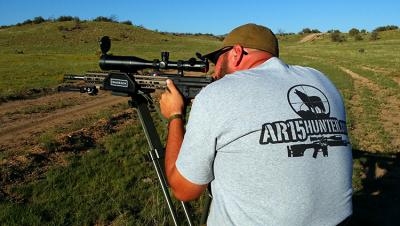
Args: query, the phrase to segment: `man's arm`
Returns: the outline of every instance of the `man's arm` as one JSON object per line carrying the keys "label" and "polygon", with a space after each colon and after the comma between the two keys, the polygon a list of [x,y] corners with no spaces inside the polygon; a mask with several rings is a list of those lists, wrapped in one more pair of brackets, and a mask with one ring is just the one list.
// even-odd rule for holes
{"label": "man's arm", "polygon": [[[165,163],[165,170],[168,182],[176,198],[183,201],[189,201],[198,198],[207,187],[207,184],[203,185],[194,184],[182,176],[177,169],[175,164],[182,144],[185,131],[184,130],[184,121],[180,118],[176,118],[169,122],[168,133],[166,148]],[[168,80],[167,83],[168,90],[162,94],[160,101],[161,112],[165,118],[169,118],[174,115],[183,113],[184,106],[184,102],[182,97],[172,81]]]}

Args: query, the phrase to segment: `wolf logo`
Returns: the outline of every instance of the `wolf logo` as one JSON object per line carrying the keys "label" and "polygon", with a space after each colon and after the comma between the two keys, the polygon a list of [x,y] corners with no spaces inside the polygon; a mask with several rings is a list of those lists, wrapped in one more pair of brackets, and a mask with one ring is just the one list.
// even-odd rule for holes
{"label": "wolf logo", "polygon": [[316,96],[309,96],[302,92],[296,89],[294,93],[302,100],[304,104],[308,107],[309,111],[315,114],[322,114],[326,112],[326,110],[322,101],[320,97]]}

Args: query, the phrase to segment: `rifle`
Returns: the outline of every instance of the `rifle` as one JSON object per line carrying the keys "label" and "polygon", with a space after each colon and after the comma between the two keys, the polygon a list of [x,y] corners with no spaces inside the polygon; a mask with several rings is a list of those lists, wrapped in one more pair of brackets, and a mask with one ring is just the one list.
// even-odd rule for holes
{"label": "rifle", "polygon": [[328,151],[327,147],[330,146],[347,146],[348,142],[348,141],[341,139],[343,138],[339,135],[334,135],[336,136],[324,137],[325,136],[317,137],[310,137],[310,141],[314,141],[312,143],[306,144],[300,144],[292,145],[287,147],[288,151],[288,157],[300,157],[304,156],[304,152],[308,149],[314,149],[313,156],[313,158],[317,158],[318,152],[322,152],[324,157],[328,157]]}
{"label": "rifle", "polygon": [[[87,72],[83,75],[67,74],[64,75],[64,81],[70,82],[80,80],[86,83],[84,86],[76,86],[66,85],[57,87],[59,91],[73,91],[95,95],[97,94],[99,88],[105,90],[112,91],[113,95],[126,96],[133,97],[138,94],[144,95],[152,93],[158,89],[163,91],[166,87],[166,79],[172,80],[177,88],[186,100],[192,99],[200,92],[199,91],[214,80],[208,76],[184,76],[184,71],[207,72],[209,68],[207,60],[198,53],[196,54],[199,59],[191,58],[188,60],[169,61],[169,52],[161,52],[161,61],[157,59],[151,61],[133,56],[116,56],[107,54],[111,46],[111,40],[106,36],[101,39],[100,44],[102,55],[99,61],[99,65],[103,72]],[[178,70],[176,74],[169,74],[161,72],[160,70],[167,70],[172,69]],[[137,71],[150,68],[154,71],[141,74]]]}
{"label": "rifle", "polygon": [[[171,200],[166,179],[163,165],[161,160],[164,156],[164,150],[148,107],[152,108],[153,102],[150,94],[159,89],[166,90],[166,79],[172,80],[187,102],[198,94],[200,90],[209,84],[214,80],[210,77],[204,76],[184,76],[183,71],[208,72],[208,60],[203,57],[198,52],[196,55],[199,60],[192,58],[188,60],[169,61],[169,52],[161,52],[161,60],[156,59],[152,61],[147,60],[134,56],[116,56],[107,54],[111,46],[110,38],[106,36],[100,39],[100,46],[102,54],[98,63],[103,72],[87,72],[83,75],[67,74],[64,75],[64,81],[74,82],[75,81],[83,81],[86,85],[66,85],[57,87],[59,91],[72,91],[96,95],[99,89],[111,91],[113,95],[124,96],[131,97],[130,106],[136,109],[143,129],[150,148],[149,155],[157,175],[162,191],[170,212],[174,225],[178,225],[176,211]],[[193,225],[189,212],[185,203],[181,202],[188,224]],[[171,69],[177,70],[177,74],[168,74],[160,71]],[[145,73],[139,73],[138,70],[153,69],[153,71]],[[207,216],[209,205],[205,205],[203,215]]]}

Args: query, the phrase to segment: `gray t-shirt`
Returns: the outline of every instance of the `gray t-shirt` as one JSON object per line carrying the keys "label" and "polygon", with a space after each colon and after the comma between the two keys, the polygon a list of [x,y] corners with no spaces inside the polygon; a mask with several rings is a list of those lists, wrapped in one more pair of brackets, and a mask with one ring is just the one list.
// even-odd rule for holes
{"label": "gray t-shirt", "polygon": [[333,84],[320,72],[311,68],[287,65],[277,58],[272,58],[255,68],[230,74],[211,84],[201,91],[194,101],[188,122],[187,129],[176,165],[180,173],[190,181],[196,184],[206,184],[211,182],[213,197],[207,226],[236,225],[286,225],[290,226],[301,225],[313,226],[336,225],[352,214],[352,159],[351,146],[347,135],[345,111],[341,96]]}

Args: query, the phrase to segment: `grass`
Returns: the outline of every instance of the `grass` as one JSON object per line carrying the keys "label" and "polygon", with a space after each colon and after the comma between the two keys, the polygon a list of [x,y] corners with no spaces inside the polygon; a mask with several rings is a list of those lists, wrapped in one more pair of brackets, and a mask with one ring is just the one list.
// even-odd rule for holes
{"label": "grass", "polygon": [[[80,225],[107,224],[114,223],[118,225],[172,225],[155,173],[152,169],[152,164],[147,156],[148,146],[139,124],[132,124],[121,131],[106,137],[96,149],[90,149],[86,155],[70,157],[68,167],[56,167],[49,171],[43,179],[21,186],[14,187],[12,191],[22,201],[18,203],[7,201],[0,202],[0,222],[4,222],[8,225]],[[161,122],[157,121],[158,128]],[[197,207],[201,204],[193,204]]]}
{"label": "grass", "polygon": [[54,152],[57,148],[58,144],[59,145],[56,139],[56,134],[52,131],[48,131],[41,135],[40,135],[39,139],[39,143],[41,147],[45,149],[46,151],[50,153]]}
{"label": "grass", "polygon": [[10,111],[6,112],[6,115],[23,114],[43,113],[51,112],[55,110],[64,108],[75,105],[75,101],[71,99],[65,100],[62,99],[56,102],[47,103],[46,105],[42,105],[28,106],[18,110],[14,111]]}
{"label": "grass", "polygon": [[361,103],[363,107],[364,111],[362,115],[358,115],[360,116],[362,121],[366,128],[363,132],[366,133],[362,136],[358,136],[358,140],[363,140],[372,144],[370,145],[379,146],[376,148],[383,148],[383,150],[390,150],[390,142],[391,138],[389,134],[386,133],[383,127],[380,123],[380,115],[379,115],[381,107],[380,105],[384,103],[377,100],[376,95],[373,94],[372,91],[365,87],[360,89],[361,97]]}

